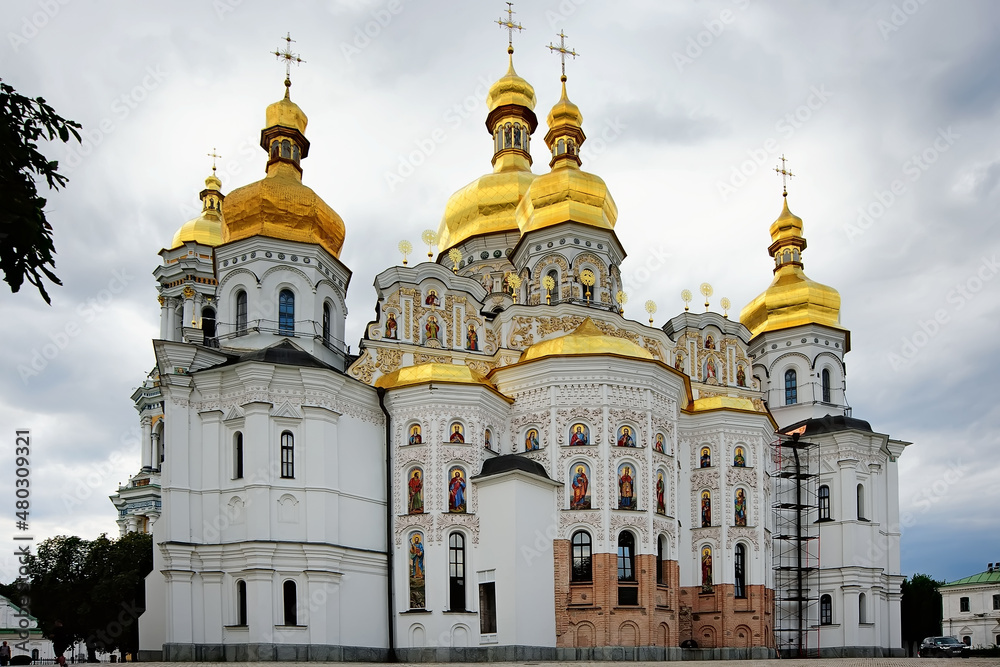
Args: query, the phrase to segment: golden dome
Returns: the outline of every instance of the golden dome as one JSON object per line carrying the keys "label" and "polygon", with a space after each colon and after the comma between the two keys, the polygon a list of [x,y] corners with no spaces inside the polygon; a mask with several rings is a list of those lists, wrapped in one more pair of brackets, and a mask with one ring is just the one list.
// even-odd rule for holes
{"label": "golden dome", "polygon": [[772,243],[768,250],[776,262],[773,281],[767,289],[742,309],[739,320],[754,336],[767,331],[775,331],[808,324],[818,324],[840,329],[840,294],[833,288],[814,281],[805,276],[799,254],[806,246],[806,241],[802,234],[802,219],[790,212],[786,199],[780,216],[770,227]]}
{"label": "golden dome", "polygon": [[618,209],[603,179],[580,169],[579,149],[586,138],[581,126],[582,116],[578,107],[568,99],[564,76],[562,82],[562,96],[548,115],[549,129],[544,139],[553,157],[550,162],[551,172],[537,177],[518,207],[516,213],[518,226],[522,234],[565,222],[576,222],[603,229],[613,230],[617,219]]}
{"label": "golden dome", "polygon": [[478,385],[489,389],[509,401],[510,399],[499,392],[491,382],[474,371],[467,365],[443,363],[428,363],[404,367],[378,378],[375,383],[376,387],[391,389],[430,383],[449,384]]}
{"label": "golden dome", "polygon": [[299,107],[290,100],[289,90],[290,82],[286,80],[285,98],[267,107],[266,126],[261,133],[261,145],[269,154],[266,178],[234,190],[225,200],[222,239],[225,243],[254,236],[262,236],[293,241],[319,244],[338,259],[345,239],[345,228],[342,218],[311,189],[302,184],[300,161],[308,155],[309,143],[303,134],[308,120]]}
{"label": "golden dome", "polygon": [[203,202],[203,209],[200,215],[184,223],[173,236],[170,249],[177,249],[187,242],[194,242],[212,247],[216,247],[222,243],[222,227],[221,204],[224,197],[221,193],[222,182],[213,174],[205,180],[205,188],[200,195]]}
{"label": "golden dome", "polygon": [[559,356],[601,355],[606,354],[650,360],[654,358],[649,351],[626,339],[607,335],[598,328],[591,318],[587,317],[573,332],[533,344],[522,353],[519,361],[529,361],[546,357]]}
{"label": "golden dome", "polygon": [[536,98],[534,88],[524,79],[515,72],[512,61],[512,49],[509,49],[509,68],[505,75],[498,80],[490,87],[487,98],[487,105],[490,112],[501,106],[508,105],[515,105],[534,109]]}
{"label": "golden dome", "polygon": [[290,100],[290,88],[287,84],[284,98],[268,106],[266,110],[266,127],[282,126],[294,129],[304,134],[308,122],[308,118],[298,105]]}
{"label": "golden dome", "polygon": [[[442,257],[451,248],[472,237],[487,234],[519,231],[514,212],[536,176],[530,171],[531,159],[527,143],[537,124],[533,111],[536,101],[533,87],[514,71],[511,54],[507,73],[491,86],[487,99],[489,111],[486,122],[487,130],[494,139],[493,173],[482,176],[455,192],[448,200],[438,231],[438,246]],[[503,124],[508,126],[508,142],[511,125],[522,127],[523,144],[501,146],[499,136],[495,134]]]}
{"label": "golden dome", "polygon": [[270,165],[265,178],[235,190],[228,195],[224,204],[223,243],[255,236],[261,236],[307,243],[318,243],[338,259],[345,239],[345,228],[342,218],[311,189],[301,183],[301,174],[293,165],[281,162]]}

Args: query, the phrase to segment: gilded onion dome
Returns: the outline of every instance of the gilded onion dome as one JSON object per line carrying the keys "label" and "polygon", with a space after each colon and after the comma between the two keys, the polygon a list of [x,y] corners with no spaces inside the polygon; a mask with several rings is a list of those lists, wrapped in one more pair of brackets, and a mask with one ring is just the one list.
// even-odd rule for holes
{"label": "gilded onion dome", "polygon": [[781,214],[770,227],[772,242],[768,250],[775,261],[774,278],[770,286],[743,309],[740,316],[741,323],[748,328],[753,336],[769,331],[774,331],[807,324],[818,324],[840,329],[840,295],[834,288],[812,281],[804,274],[801,253],[806,247],[802,220],[788,209],[786,196]]}
{"label": "gilded onion dome", "polygon": [[304,134],[308,122],[305,114],[290,98],[290,81],[285,80],[286,89],[284,98],[268,106],[266,112],[266,126],[261,132],[261,146],[269,155],[265,178],[230,192],[225,202],[223,233],[223,242],[228,242],[255,236],[261,236],[308,243],[317,243],[338,259],[345,239],[345,228],[342,218],[311,189],[301,183],[302,171],[300,160],[308,156],[309,143]]}
{"label": "gilded onion dome", "polygon": [[487,97],[488,113],[485,126],[494,139],[493,172],[480,177],[454,193],[449,199],[439,227],[438,245],[442,257],[451,248],[472,237],[491,233],[514,232],[519,230],[513,213],[536,175],[531,172],[530,136],[537,127],[537,119],[533,111],[536,101],[534,88],[515,72],[512,62],[513,48],[508,48],[509,66],[507,73],[491,86]]}
{"label": "gilded onion dome", "polygon": [[582,126],[583,117],[578,107],[567,98],[566,76],[562,76],[562,97],[551,110],[547,120],[550,127],[544,139],[551,152],[550,172],[535,179],[516,212],[518,226],[522,234],[564,222],[576,222],[604,229],[613,230],[618,214],[617,207],[603,179],[593,174],[581,170],[580,148],[586,139]]}
{"label": "gilded onion dome", "polygon": [[194,242],[213,247],[220,245],[222,241],[222,203],[225,198],[221,191],[222,181],[216,177],[214,173],[205,180],[205,189],[199,194],[203,204],[201,215],[183,224],[174,235],[169,249],[177,249],[186,242]]}
{"label": "gilded onion dome", "polygon": [[526,361],[555,356],[603,355],[605,354],[649,360],[654,358],[649,351],[626,339],[608,335],[601,331],[591,318],[587,317],[575,330],[567,334],[533,344],[522,353],[519,361]]}

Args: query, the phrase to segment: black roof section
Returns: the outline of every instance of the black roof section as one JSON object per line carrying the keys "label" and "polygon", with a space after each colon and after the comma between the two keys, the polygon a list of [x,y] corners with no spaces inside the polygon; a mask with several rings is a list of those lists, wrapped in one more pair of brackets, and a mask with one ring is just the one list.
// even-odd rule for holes
{"label": "black roof section", "polygon": [[279,343],[269,347],[251,351],[237,356],[232,356],[228,361],[220,365],[232,365],[244,362],[257,362],[304,367],[318,368],[337,371],[337,369],[295,346],[286,339]]}
{"label": "black roof section", "polygon": [[839,415],[833,416],[828,414],[823,417],[804,420],[788,426],[781,430],[781,434],[786,434],[805,426],[805,431],[801,434],[804,436],[850,430],[856,430],[870,433],[874,431],[867,421]]}
{"label": "black roof section", "polygon": [[535,475],[545,479],[549,479],[544,467],[538,462],[521,455],[513,454],[508,454],[486,459],[483,464],[481,472],[477,477],[487,477],[513,471],[520,471]]}

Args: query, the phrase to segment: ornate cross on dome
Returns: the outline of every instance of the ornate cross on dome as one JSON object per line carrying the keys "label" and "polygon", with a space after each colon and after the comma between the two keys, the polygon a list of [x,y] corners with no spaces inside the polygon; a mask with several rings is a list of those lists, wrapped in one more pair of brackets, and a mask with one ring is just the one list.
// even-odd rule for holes
{"label": "ornate cross on dome", "polygon": [[567,54],[575,58],[579,54],[573,50],[565,49],[565,38],[566,36],[561,29],[559,34],[560,38],[560,44],[558,47],[550,43],[547,48],[548,48],[553,52],[557,52],[560,54],[561,62],[561,78],[564,82],[566,80],[565,67],[565,58]]}
{"label": "ornate cross on dome", "polygon": [[508,16],[506,21],[502,19],[499,19],[495,22],[502,27],[508,29],[509,39],[509,44],[508,51],[513,52],[512,39],[514,30],[520,31],[524,29],[519,23],[513,22],[513,14],[515,13],[512,8],[513,4],[512,2],[505,2],[508,6],[507,12]]}
{"label": "ornate cross on dome", "polygon": [[286,71],[285,87],[289,88],[291,84],[290,79],[290,67],[292,63],[298,64],[306,62],[297,55],[291,51],[291,43],[295,41],[290,36],[290,31],[283,39],[287,42],[283,50],[277,50],[271,53],[277,58],[285,61]]}
{"label": "ornate cross on dome", "polygon": [[216,159],[223,156],[215,153],[216,149],[217,148],[213,147],[212,152],[206,155],[213,159],[212,167],[213,175],[216,173]]}
{"label": "ornate cross on dome", "polygon": [[787,197],[787,179],[795,176],[791,171],[786,169],[786,159],[782,153],[780,159],[781,163],[781,168],[775,167],[774,171],[782,176],[783,186],[783,196]]}

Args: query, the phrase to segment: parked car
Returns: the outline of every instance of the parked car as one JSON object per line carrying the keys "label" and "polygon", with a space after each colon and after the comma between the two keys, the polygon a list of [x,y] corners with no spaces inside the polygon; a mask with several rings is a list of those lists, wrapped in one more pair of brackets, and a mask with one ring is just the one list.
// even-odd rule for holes
{"label": "parked car", "polygon": [[929,657],[968,657],[968,646],[954,636],[941,636],[937,637],[929,637],[924,639],[919,649],[918,655],[922,658]]}

